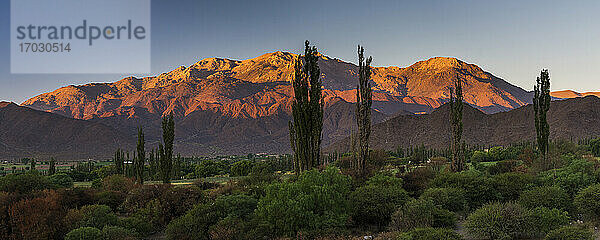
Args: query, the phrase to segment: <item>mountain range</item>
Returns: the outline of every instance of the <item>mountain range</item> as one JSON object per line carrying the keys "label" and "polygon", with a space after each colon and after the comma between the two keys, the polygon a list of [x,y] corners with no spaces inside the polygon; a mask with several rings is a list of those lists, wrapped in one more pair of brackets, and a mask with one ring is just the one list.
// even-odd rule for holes
{"label": "mountain range", "polygon": [[[370,147],[377,149],[395,150],[399,147],[407,148],[411,146],[418,146],[422,145],[440,149],[447,148],[452,136],[448,118],[450,113],[449,104],[445,104],[427,115],[413,115],[399,116],[373,126],[370,141]],[[465,106],[463,112],[463,135],[462,140],[469,145],[490,146],[496,146],[527,141],[535,142],[536,138],[533,105],[528,105],[510,111],[488,114],[470,106]],[[548,115],[548,122],[550,126],[550,139],[577,140],[595,137],[600,137],[600,98],[593,96],[589,96],[552,102]],[[348,151],[350,147],[350,141],[348,137],[329,146],[329,151]]]}
{"label": "mountain range", "polygon": [[[89,144],[103,144],[109,149],[133,146],[137,126],[143,126],[149,146],[155,146],[161,138],[160,120],[163,115],[174,114],[176,121],[175,151],[186,155],[215,154],[238,154],[267,152],[278,153],[289,152],[288,125],[293,94],[291,83],[296,55],[288,52],[274,52],[245,60],[234,60],[218,58],[206,58],[187,67],[183,66],[157,76],[145,77],[128,77],[115,82],[67,86],[30,98],[21,104],[21,108],[60,116],[62,121],[78,120],[89,125],[85,132],[101,125],[114,134],[101,141],[90,140]],[[531,102],[532,94],[497,77],[473,64],[466,63],[455,58],[436,57],[405,67],[374,67],[372,71],[373,103],[373,123],[380,123],[386,120],[410,115],[430,113],[448,101],[454,81],[459,80],[463,83],[464,99],[473,108],[488,114],[504,112],[522,107]],[[356,96],[357,65],[319,54],[319,60],[325,105],[323,144],[327,145],[344,138],[354,127],[354,104]],[[8,147],[10,142],[17,144],[7,149],[13,156],[31,154],[29,148],[22,148],[12,139],[17,136],[4,136],[0,141]],[[88,156],[107,157],[113,152],[99,153],[104,151],[89,151]],[[50,137],[54,133],[35,128],[39,136]],[[107,141],[111,137],[118,138],[123,141]],[[49,153],[56,150],[49,149],[38,154]],[[5,106],[2,111],[9,112]],[[9,110],[14,111],[12,104]]]}

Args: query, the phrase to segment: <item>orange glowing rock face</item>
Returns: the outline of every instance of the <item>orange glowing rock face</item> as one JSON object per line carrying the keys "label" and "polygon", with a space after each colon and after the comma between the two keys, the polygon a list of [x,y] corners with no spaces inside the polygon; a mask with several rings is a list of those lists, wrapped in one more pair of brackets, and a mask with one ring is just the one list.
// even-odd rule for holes
{"label": "orange glowing rock face", "polygon": [[600,97],[600,92],[585,92],[581,93],[570,90],[563,90],[561,91],[555,91],[550,93],[550,94],[552,97],[565,99],[570,98],[574,98],[590,96],[595,96]]}
{"label": "orange glowing rock face", "polygon": [[[290,111],[290,106],[293,95],[290,82],[293,77],[293,70],[296,54],[284,52],[273,52],[242,61],[216,58],[204,59],[188,67],[180,67],[157,76],[140,78],[130,77],[111,83],[95,83],[77,86],[67,86],[48,93],[42,94],[25,101],[22,105],[79,119],[89,119],[116,116],[126,116],[135,117],[144,112],[160,115],[171,113],[181,117],[186,116],[195,111],[209,110],[224,116],[239,118],[257,118]],[[463,84],[465,101],[488,112],[494,112],[516,108],[525,105],[530,99],[529,93],[494,76],[475,65],[466,63],[454,58],[437,57],[424,61],[420,61],[406,68],[394,67],[373,67],[372,80],[374,107],[384,114],[391,115],[403,107],[389,107],[404,104],[420,105],[428,109],[437,108],[447,100],[454,79],[459,78]],[[342,100],[354,103],[357,77],[356,65],[321,55],[319,63],[323,82],[326,105]]]}

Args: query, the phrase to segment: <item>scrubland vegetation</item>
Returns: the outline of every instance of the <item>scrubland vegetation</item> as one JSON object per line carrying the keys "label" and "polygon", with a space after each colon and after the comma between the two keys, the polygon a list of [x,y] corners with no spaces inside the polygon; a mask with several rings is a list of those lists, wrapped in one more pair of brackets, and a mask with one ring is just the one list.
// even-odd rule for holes
{"label": "scrubland vegetation", "polygon": [[[115,165],[96,167],[89,172],[82,169],[62,170],[49,176],[33,170],[0,177],[0,239],[104,239],[142,239],[152,237],[171,239],[271,239],[275,238],[326,239],[342,239],[370,236],[379,239],[593,239],[593,230],[600,222],[600,182],[599,139],[576,144],[566,141],[551,142],[549,157],[553,164],[540,163],[539,153],[527,144],[465,152],[468,169],[461,172],[449,172],[449,161],[442,157],[431,157],[422,162],[417,160],[418,151],[406,157],[395,157],[396,152],[372,151],[364,175],[357,175],[350,166],[352,154],[345,154],[327,165],[296,175],[275,159],[246,156],[225,160],[203,159],[195,163],[187,160],[178,175],[195,174],[200,177],[220,176],[228,181],[212,182],[199,178],[192,184],[179,186],[154,182],[136,185],[134,179],[114,172]],[[73,187],[73,179],[86,174],[93,178],[92,187]],[[445,160],[441,164],[430,159]]]}

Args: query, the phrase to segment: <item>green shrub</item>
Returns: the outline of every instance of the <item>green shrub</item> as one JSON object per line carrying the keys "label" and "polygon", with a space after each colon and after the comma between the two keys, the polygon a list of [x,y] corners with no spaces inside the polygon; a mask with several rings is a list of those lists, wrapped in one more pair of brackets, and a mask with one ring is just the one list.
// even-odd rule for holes
{"label": "green shrub", "polygon": [[353,210],[352,217],[355,222],[361,224],[372,224],[380,226],[385,226],[389,223],[392,213],[401,206],[408,201],[409,197],[407,192],[402,187],[402,180],[398,178],[383,175],[379,174],[372,177],[367,181],[365,186],[362,186],[354,190],[350,196],[354,211]]}
{"label": "green shrub", "polygon": [[202,161],[196,165],[195,170],[196,177],[204,178],[207,177],[211,177],[216,175],[220,175],[228,173],[229,169],[227,164],[221,161],[208,160],[204,160]]}
{"label": "green shrub", "polygon": [[387,187],[398,187],[398,186],[402,187],[404,181],[400,178],[394,177],[383,173],[379,173],[369,178],[365,183],[365,185],[369,185]]}
{"label": "green shrub", "polygon": [[145,185],[134,188],[127,195],[127,197],[121,206],[122,209],[129,213],[134,213],[158,228],[163,228],[174,219],[183,215],[196,204],[200,203],[204,200],[203,195],[201,190],[197,188],[177,187],[170,185],[162,184],[164,185]]}
{"label": "green shrub", "polygon": [[134,183],[130,178],[124,177],[126,176],[115,174],[117,175],[112,175],[107,177],[103,179],[102,186],[103,189],[107,191],[114,191],[126,193],[130,191],[133,187]]}
{"label": "green shrub", "polygon": [[512,173],[504,173],[491,177],[498,195],[498,199],[502,201],[513,201],[518,199],[522,191],[523,191],[533,182],[534,178],[533,176],[527,174],[510,172]]}
{"label": "green shrub", "polygon": [[122,227],[114,226],[106,226],[102,229],[102,233],[103,235],[105,240],[132,240],[137,239],[137,234],[130,230]]}
{"label": "green shrub", "polygon": [[523,192],[519,199],[519,203],[523,206],[529,208],[541,207],[545,207],[550,209],[554,208],[564,210],[569,210],[571,205],[571,201],[569,195],[561,188],[557,186],[544,186],[540,187],[537,187]]}
{"label": "green shrub", "polygon": [[299,231],[311,231],[324,230],[341,227],[345,226],[349,217],[350,202],[348,200],[348,196],[350,192],[351,179],[347,176],[341,174],[337,168],[328,168],[322,172],[315,170],[308,171],[304,173],[294,182],[273,183],[266,188],[266,196],[260,199],[256,213],[259,218],[271,224],[278,235],[283,235],[294,236]]}
{"label": "green shrub", "polygon": [[55,188],[68,188],[73,187],[73,179],[66,174],[64,173],[57,173],[48,177],[48,179],[50,182],[54,187]]}
{"label": "green shrub", "polygon": [[582,214],[585,220],[591,221],[597,224],[600,223],[600,184],[595,184],[582,190],[577,194],[575,198],[574,203],[577,208],[578,213]]}
{"label": "green shrub", "polygon": [[463,239],[459,234],[454,231],[450,229],[438,228],[416,228],[416,229],[400,234],[397,239],[400,240],[461,240]]}
{"label": "green shrub", "polygon": [[420,167],[413,170],[402,175],[403,183],[403,188],[413,197],[418,197],[428,186],[432,180],[436,177],[435,172],[432,168],[424,167]]}
{"label": "green shrub", "polygon": [[71,231],[67,234],[66,235],[64,239],[67,240],[83,240],[81,239],[90,240],[104,240],[103,234],[102,233],[99,229],[92,227],[80,227],[82,228],[75,229]]}
{"label": "green shrub", "polygon": [[490,174],[494,175],[499,174],[513,172],[519,163],[515,160],[501,160],[503,161],[499,161],[492,165],[487,168],[487,170]]}
{"label": "green shrub", "polygon": [[477,163],[493,161],[489,156],[487,152],[483,151],[474,151],[470,159],[472,163]]}
{"label": "green shrub", "polygon": [[21,193],[23,194],[41,190],[48,189],[53,187],[49,180],[45,177],[41,175],[36,171],[32,171],[22,174],[10,174],[0,178],[0,191],[16,193]]}
{"label": "green shrub", "polygon": [[222,219],[229,218],[238,218],[243,221],[247,221],[256,208],[257,200],[251,197],[244,195],[232,195],[228,196],[222,196],[216,199],[215,202],[196,205],[193,209],[189,211],[183,216],[174,220],[168,224],[166,231],[167,239],[210,239],[209,228],[217,223]]}
{"label": "green shrub", "polygon": [[231,164],[230,173],[231,176],[247,176],[251,171],[253,167],[254,163],[253,161],[249,160],[242,160]]}
{"label": "green shrub", "polygon": [[500,146],[495,146],[497,147],[492,147],[488,149],[488,154],[489,158],[493,161],[497,161],[506,160],[503,158],[503,154],[504,148]]}
{"label": "green shrub", "polygon": [[578,225],[570,225],[568,226],[564,226],[558,229],[552,231],[546,235],[546,240],[593,240],[594,238],[592,230],[587,227]]}
{"label": "green shrub", "polygon": [[455,214],[445,209],[440,208],[434,205],[433,201],[429,199],[419,199],[417,200],[413,200],[409,202],[403,207],[397,210],[392,216],[390,227],[393,230],[398,230],[402,231],[409,230],[416,228],[435,227],[448,227],[452,228],[455,226],[456,220]]}
{"label": "green shrub", "polygon": [[111,225],[117,225],[118,221],[117,217],[108,206],[104,205],[87,205],[78,210],[76,209],[71,210],[69,214],[73,214],[79,216],[79,220],[76,224],[76,226],[81,227],[93,227],[101,230],[104,226]]}
{"label": "green shrub", "polygon": [[433,187],[452,187],[462,189],[465,191],[465,196],[467,200],[467,203],[470,208],[476,208],[490,201],[498,200],[499,196],[495,188],[494,182],[488,177],[480,172],[470,170],[457,173],[446,173],[438,175],[430,184]]}
{"label": "green shrub", "polygon": [[274,173],[273,167],[270,163],[264,162],[256,162],[253,166],[248,176],[241,178],[238,182],[237,186],[241,187],[251,195],[255,196],[258,198],[262,197],[266,194],[265,191],[266,186],[274,182],[279,180],[279,176]]}
{"label": "green shrub", "polygon": [[465,191],[462,189],[449,187],[447,188],[429,188],[421,195],[420,199],[431,199],[435,205],[447,210],[454,212],[465,210],[467,204],[465,196]]}
{"label": "green shrub", "polygon": [[495,202],[487,204],[476,210],[468,216],[465,225],[467,232],[474,237],[486,239],[514,239],[518,237],[522,237],[527,235],[530,228],[528,220],[529,214],[528,210],[515,203],[510,202],[504,203]]}
{"label": "green shrub", "polygon": [[80,208],[86,205],[94,204],[96,200],[95,195],[95,191],[91,189],[87,188],[82,188],[76,187],[74,188],[66,188],[58,189],[54,192],[56,192],[60,200],[58,200],[65,209]]}
{"label": "green shrub", "polygon": [[106,205],[110,207],[111,209],[116,210],[123,203],[127,196],[127,194],[121,192],[113,191],[103,191],[98,193],[97,193],[96,197],[97,199],[97,203],[102,205]]}
{"label": "green shrub", "polygon": [[237,217],[227,217],[222,219],[215,224],[210,227],[209,230],[210,240],[222,240],[237,239],[241,239],[245,234],[246,229],[246,225],[243,220]]}
{"label": "green shrub", "polygon": [[594,163],[588,161],[584,159],[574,159],[566,166],[559,169],[546,171],[538,174],[538,180],[540,184],[548,186],[557,185],[566,191],[570,196],[574,196],[582,189],[594,184],[597,180],[595,174]]}
{"label": "green shrub", "polygon": [[534,236],[544,236],[551,231],[569,223],[570,221],[569,217],[567,212],[556,209],[550,209],[543,207],[539,207],[531,210],[529,214],[529,218],[528,222],[532,225],[530,233]]}
{"label": "green shrub", "polygon": [[137,235],[145,237],[157,231],[153,225],[138,215],[133,215],[133,216],[122,218],[119,219],[119,221],[118,225],[126,229],[134,231]]}
{"label": "green shrub", "polygon": [[93,189],[100,190],[102,189],[102,179],[98,178],[92,180],[91,188]]}

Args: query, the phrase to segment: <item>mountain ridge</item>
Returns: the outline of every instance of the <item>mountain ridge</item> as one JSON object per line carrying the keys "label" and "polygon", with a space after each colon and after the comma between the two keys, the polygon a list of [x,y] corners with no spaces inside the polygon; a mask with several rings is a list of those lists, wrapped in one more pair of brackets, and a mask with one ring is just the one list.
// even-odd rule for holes
{"label": "mountain ridge", "polygon": [[124,135],[105,125],[84,120],[70,118],[51,113],[36,110],[8,102],[0,102],[0,139],[0,159],[5,160],[22,157],[55,157],[73,159],[88,159],[97,156],[105,157],[119,147],[133,147],[134,138]]}
{"label": "mountain ridge", "polygon": [[[244,60],[235,60],[220,58],[206,58],[188,66],[181,66],[159,75],[146,77],[127,77],[115,82],[67,86],[31,98],[20,105],[69,117],[106,125],[130,137],[135,137],[137,127],[142,126],[150,145],[159,141],[161,136],[160,123],[162,115],[173,114],[176,119],[176,150],[185,154],[203,154],[207,152],[220,154],[256,152],[289,152],[288,125],[293,94],[291,84],[294,62],[298,55],[279,51]],[[511,84],[472,64],[454,58],[439,57],[421,61],[407,67],[373,67],[372,76],[374,124],[393,116],[419,113],[428,113],[447,102],[454,82],[459,79],[463,84],[465,101],[478,109],[491,113],[510,110],[527,104],[531,99],[531,93]],[[353,104],[356,97],[357,65],[323,55],[319,55],[326,119],[324,119],[323,144],[327,145],[345,136],[355,127]]]}
{"label": "mountain ridge", "polygon": [[[399,116],[373,126],[370,144],[375,149],[394,150],[398,147],[406,147],[422,145],[433,148],[443,149],[448,147],[451,137],[450,127],[448,118],[449,114],[449,108],[447,103],[429,114],[423,115],[413,115]],[[496,146],[525,141],[535,141],[535,134],[533,106],[530,104],[510,111],[491,114],[487,114],[470,106],[464,106],[463,119],[464,124],[463,139],[469,145]],[[550,125],[550,139],[559,139],[574,140],[600,136],[600,107],[600,98],[593,96],[556,101],[552,101],[548,117],[548,121]],[[335,142],[328,147],[328,151],[349,151],[349,141],[347,137],[342,140]]]}

